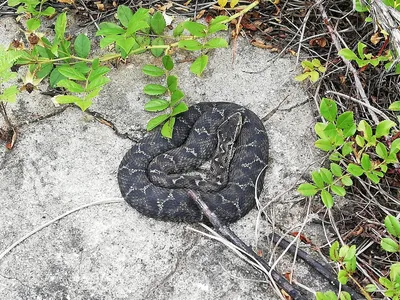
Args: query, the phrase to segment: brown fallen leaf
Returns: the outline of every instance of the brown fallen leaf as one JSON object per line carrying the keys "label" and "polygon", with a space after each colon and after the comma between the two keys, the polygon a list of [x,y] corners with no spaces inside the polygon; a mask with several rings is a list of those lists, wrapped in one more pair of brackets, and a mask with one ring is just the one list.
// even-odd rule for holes
{"label": "brown fallen leaf", "polygon": [[104,4],[98,1],[93,3],[96,4],[98,10],[100,11],[104,11],[105,9]]}
{"label": "brown fallen leaf", "polygon": [[319,37],[321,38],[314,38],[309,41],[309,45],[312,46],[318,46],[322,48],[326,47],[326,46],[328,43],[327,39],[323,37]]}
{"label": "brown fallen leaf", "polygon": [[57,2],[67,4],[75,4],[75,1],[73,0],[57,0]]}
{"label": "brown fallen leaf", "polygon": [[379,43],[382,38],[379,33],[380,32],[377,32],[373,34],[370,39],[371,43],[373,43],[375,45]]}
{"label": "brown fallen leaf", "polygon": [[251,43],[253,46],[264,49],[272,49],[273,47],[272,45],[266,44],[262,41],[258,40],[252,40]]}

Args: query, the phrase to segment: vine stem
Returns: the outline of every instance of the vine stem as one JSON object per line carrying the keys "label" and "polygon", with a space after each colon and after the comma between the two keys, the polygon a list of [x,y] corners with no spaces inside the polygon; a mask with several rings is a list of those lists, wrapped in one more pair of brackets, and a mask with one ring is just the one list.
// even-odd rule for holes
{"label": "vine stem", "polygon": [[221,22],[222,24],[231,22],[232,20],[244,15],[246,13],[253,8],[259,4],[259,1],[256,1],[250,4],[250,5],[246,7],[242,10],[238,12],[233,15],[228,19]]}

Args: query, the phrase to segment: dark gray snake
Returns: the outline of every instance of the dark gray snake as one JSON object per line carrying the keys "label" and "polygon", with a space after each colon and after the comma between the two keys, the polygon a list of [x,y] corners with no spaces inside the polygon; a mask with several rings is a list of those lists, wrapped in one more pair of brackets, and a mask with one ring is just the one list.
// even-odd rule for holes
{"label": "dark gray snake", "polygon": [[[259,118],[251,111],[237,104],[221,102],[205,102],[191,106],[188,110],[176,118],[172,139],[168,139],[161,136],[160,129],[152,132],[131,148],[125,155],[118,169],[118,182],[123,197],[131,206],[146,216],[164,220],[194,222],[203,221],[203,214],[195,203],[188,195],[188,189],[196,190],[201,198],[218,217],[224,222],[234,222],[249,212],[255,206],[255,194],[261,193],[264,175],[264,171],[268,157],[268,140],[264,126]],[[199,172],[193,171],[211,160],[207,180]],[[255,188],[258,175],[257,188]]]}

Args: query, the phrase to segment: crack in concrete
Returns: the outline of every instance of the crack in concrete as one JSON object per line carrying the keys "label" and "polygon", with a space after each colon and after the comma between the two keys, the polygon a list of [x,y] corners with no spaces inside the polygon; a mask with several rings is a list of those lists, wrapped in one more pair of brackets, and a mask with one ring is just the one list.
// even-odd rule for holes
{"label": "crack in concrete", "polygon": [[114,123],[114,122],[108,119],[102,114],[98,112],[91,110],[88,109],[84,111],[95,118],[95,120],[102,124],[107,126],[111,128],[117,136],[124,139],[128,139],[132,141],[137,142],[140,140],[138,139],[136,139],[130,136],[129,135],[127,132],[123,133],[120,131]]}
{"label": "crack in concrete", "polygon": [[64,106],[63,106],[54,112],[48,114],[37,118],[32,120],[28,120],[17,124],[16,127],[18,128],[35,123],[45,120],[58,115],[62,114],[67,108],[72,107],[72,105],[66,105]]}

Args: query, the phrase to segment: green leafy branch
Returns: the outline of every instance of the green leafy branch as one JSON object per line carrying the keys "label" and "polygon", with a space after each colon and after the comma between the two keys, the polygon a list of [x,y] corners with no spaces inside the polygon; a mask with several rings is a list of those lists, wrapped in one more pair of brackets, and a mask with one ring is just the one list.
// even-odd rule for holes
{"label": "green leafy branch", "polygon": [[[101,89],[111,80],[106,77],[110,69],[104,65],[108,61],[127,57],[149,51],[156,57],[163,56],[163,68],[146,66],[143,70],[147,75],[156,76],[166,75],[167,86],[162,88],[158,85],[154,84],[147,85],[143,91],[147,94],[160,96],[167,92],[169,99],[158,99],[157,106],[153,100],[144,108],[148,111],[160,111],[164,109],[170,109],[169,114],[164,114],[152,119],[147,126],[149,130],[163,123],[167,124],[162,131],[165,136],[171,136],[175,116],[188,108],[181,101],[184,96],[183,92],[177,89],[177,77],[168,75],[168,71],[173,68],[173,62],[169,54],[173,53],[176,48],[201,53],[190,66],[191,72],[200,76],[204,71],[208,63],[208,57],[207,52],[212,49],[227,47],[228,43],[225,39],[212,36],[217,32],[228,29],[226,23],[239,17],[257,5],[258,1],[252,3],[239,12],[229,17],[225,16],[217,16],[207,25],[189,21],[184,21],[176,26],[171,36],[163,34],[167,26],[164,16],[159,11],[151,15],[148,9],[140,8],[134,13],[129,7],[122,5],[118,6],[116,17],[120,23],[104,22],[100,24],[95,36],[101,36],[100,48],[111,47],[116,51],[99,57],[90,57],[91,51],[91,42],[86,35],[80,34],[73,39],[73,44],[65,35],[67,24],[67,13],[62,13],[57,17],[54,30],[55,36],[51,41],[38,31],[40,27],[40,17],[53,15],[56,10],[47,8],[43,10],[43,4],[47,1],[38,1],[30,0],[20,1],[10,0],[8,5],[19,6],[17,11],[33,17],[27,21],[29,48],[25,49],[21,43],[14,41],[7,52],[17,53],[12,64],[4,64],[0,67],[9,69],[14,65],[28,65],[29,69],[24,80],[23,90],[32,91],[43,79],[48,78],[51,87],[63,88],[67,94],[55,96],[55,100],[61,104],[73,103],[84,110],[90,107],[94,98],[99,95]],[[16,86],[2,93],[8,97],[12,98],[11,93],[16,91]],[[168,101],[167,107],[164,101]],[[163,74],[159,73],[163,69]]]}
{"label": "green leafy branch", "polygon": [[322,117],[326,119],[326,122],[317,122],[314,129],[319,138],[315,143],[316,147],[324,151],[331,153],[329,159],[331,160],[330,169],[324,168],[312,172],[312,177],[313,183],[304,183],[299,186],[298,192],[305,196],[312,196],[320,193],[322,201],[327,208],[331,208],[334,203],[332,194],[345,197],[346,191],[344,187],[351,186],[353,183],[352,177],[360,177],[364,175],[374,183],[378,184],[390,166],[393,167],[398,161],[397,154],[400,150],[400,139],[396,139],[389,144],[385,142],[384,137],[388,136],[392,128],[396,125],[393,121],[385,120],[378,124],[374,133],[371,126],[364,119],[357,125],[354,121],[353,112],[345,112],[339,115],[336,103],[332,100],[327,98],[323,98],[320,105],[320,113]]}
{"label": "green leafy branch", "polygon": [[[345,286],[350,279],[354,284],[356,284],[366,299],[373,299],[369,293],[380,292],[390,299],[397,300],[400,298],[400,263],[395,263],[391,265],[389,273],[389,278],[380,276],[379,281],[383,288],[379,291],[376,284],[369,284],[363,287],[360,284],[353,276],[357,269],[356,249],[355,245],[350,246],[346,245],[340,246],[338,241],[335,241],[330,248],[329,254],[332,261],[338,263],[340,269],[337,276],[338,281]],[[382,238],[381,243],[382,249],[388,252],[395,253],[400,253],[400,245],[399,241],[400,237],[400,223],[394,216],[388,215],[385,219],[384,224],[388,232],[393,237],[389,238]],[[328,291],[326,292],[316,292],[316,300],[334,300],[338,298],[333,291]],[[338,299],[345,300],[351,300],[350,294],[346,292],[341,292]]]}

